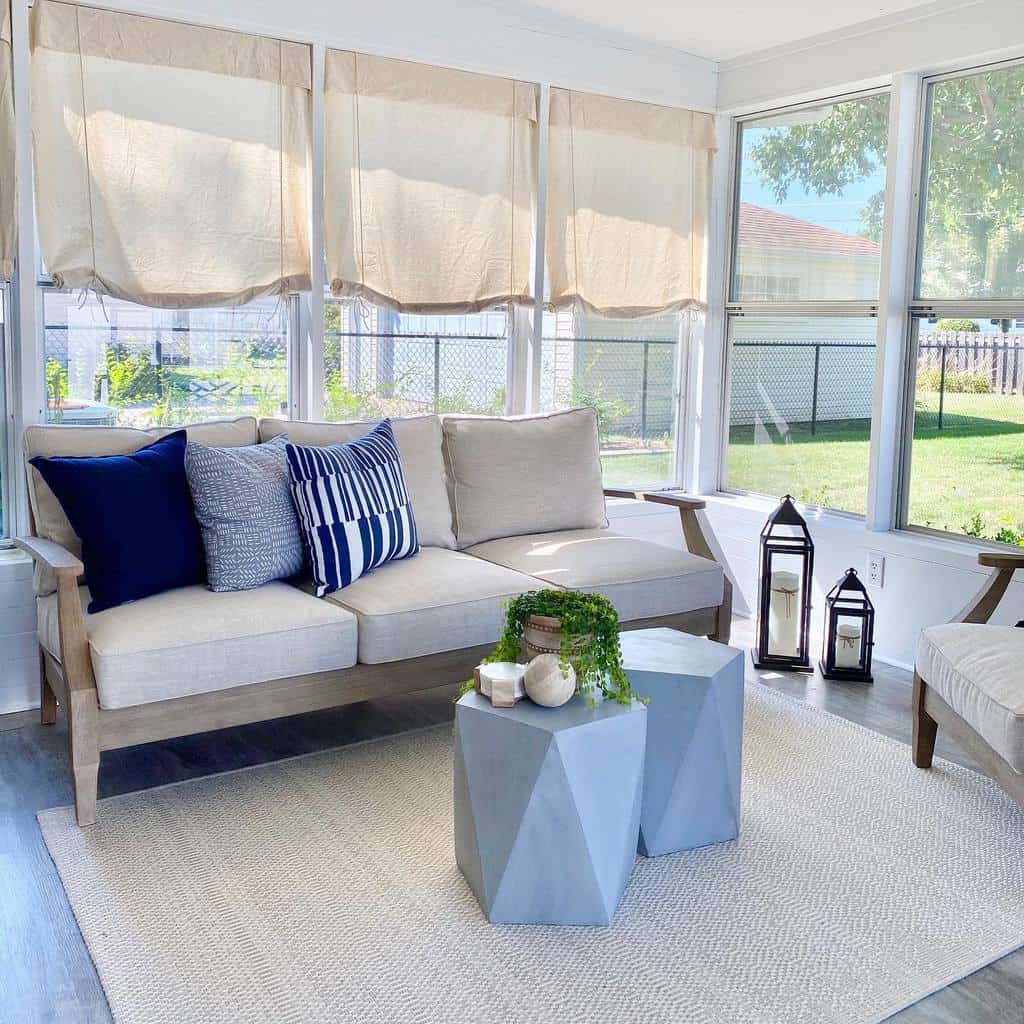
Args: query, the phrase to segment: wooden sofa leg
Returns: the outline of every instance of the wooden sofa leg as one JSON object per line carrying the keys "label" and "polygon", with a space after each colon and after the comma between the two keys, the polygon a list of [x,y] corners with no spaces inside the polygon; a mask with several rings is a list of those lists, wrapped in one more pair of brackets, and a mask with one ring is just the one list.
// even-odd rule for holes
{"label": "wooden sofa leg", "polygon": [[728,644],[731,636],[731,629],[733,594],[733,586],[727,577],[724,581],[723,600],[717,611],[715,632],[709,637],[714,641],[724,644]]}
{"label": "wooden sofa leg", "polygon": [[40,646],[39,654],[40,666],[40,706],[41,724],[46,725],[52,725],[56,723],[57,709],[57,700],[47,678],[46,662],[43,650]]}
{"label": "wooden sofa leg", "polygon": [[95,690],[71,692],[68,713],[70,736],[70,753],[75,795],[76,818],[80,826],[92,825],[96,822],[98,786],[98,775],[100,760],[98,710]]}
{"label": "wooden sofa leg", "polygon": [[915,671],[913,686],[913,729],[912,752],[913,763],[920,768],[930,768],[932,764],[937,733],[937,722],[928,715],[924,706],[927,685]]}

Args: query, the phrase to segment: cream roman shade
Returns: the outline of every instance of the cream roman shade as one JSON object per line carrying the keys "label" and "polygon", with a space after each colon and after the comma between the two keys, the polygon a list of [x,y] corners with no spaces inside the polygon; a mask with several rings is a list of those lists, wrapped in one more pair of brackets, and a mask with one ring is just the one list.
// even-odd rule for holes
{"label": "cream roman shade", "polygon": [[253,298],[310,288],[308,155],[310,140],[310,48],[273,39],[42,0],[36,0],[31,20],[33,119],[38,230],[44,263],[59,286],[86,288],[146,305],[179,308],[243,303]]}
{"label": "cream roman shade", "polygon": [[527,83],[332,49],[326,54],[325,241],[330,290],[337,296],[359,297],[399,311],[428,313],[473,312],[505,301],[529,301],[533,204],[536,192],[537,88]]}
{"label": "cream roman shade", "polygon": [[0,279],[9,279],[13,273],[16,244],[15,140],[12,72],[11,27],[10,7],[8,0],[0,0],[3,5],[0,15]]}
{"label": "cream roman shade", "polygon": [[551,89],[546,238],[550,309],[576,306],[608,317],[625,317],[701,307],[704,249],[709,197],[710,158],[715,146],[712,117],[705,114],[559,89]]}

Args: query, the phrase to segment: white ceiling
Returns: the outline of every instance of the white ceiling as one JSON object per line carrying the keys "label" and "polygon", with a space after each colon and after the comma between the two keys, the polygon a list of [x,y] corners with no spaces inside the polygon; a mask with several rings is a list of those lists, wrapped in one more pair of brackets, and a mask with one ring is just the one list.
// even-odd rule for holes
{"label": "white ceiling", "polygon": [[902,12],[917,7],[934,4],[934,0],[529,0],[509,3],[504,6],[547,11],[604,30],[688,52],[712,60],[724,60]]}

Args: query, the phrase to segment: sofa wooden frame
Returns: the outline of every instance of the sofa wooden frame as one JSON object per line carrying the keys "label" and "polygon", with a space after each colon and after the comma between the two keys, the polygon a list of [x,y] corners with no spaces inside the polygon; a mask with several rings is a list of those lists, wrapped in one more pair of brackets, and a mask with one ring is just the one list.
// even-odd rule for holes
{"label": "sofa wooden frame", "polygon": [[[99,704],[78,584],[84,566],[78,558],[57,543],[34,537],[17,538],[17,545],[56,576],[60,660],[40,646],[41,676],[41,721],[53,725],[59,705],[67,716],[70,759],[78,824],[89,825],[96,821],[99,765],[102,751],[355,703],[367,699],[422,690],[453,683],[467,677],[494,645],[490,644],[381,664],[359,664],[348,668],[279,679],[119,709],[104,709]],[[732,587],[726,578],[722,604],[685,613],[622,623],[625,630],[663,625],[728,643],[731,625]],[[608,496],[637,498],[672,505],[678,509],[686,545],[692,553],[716,560],[695,512],[704,507],[702,500],[660,493],[605,491]]]}
{"label": "sofa wooden frame", "polygon": [[[913,710],[912,758],[916,766],[924,769],[931,768],[939,725],[946,730],[1013,799],[1024,806],[1024,778],[966,721],[928,684],[915,667],[912,702]],[[980,591],[952,622],[987,623],[1003,598],[1016,569],[1024,569],[1024,552],[983,552],[978,555],[979,564],[994,569]]]}

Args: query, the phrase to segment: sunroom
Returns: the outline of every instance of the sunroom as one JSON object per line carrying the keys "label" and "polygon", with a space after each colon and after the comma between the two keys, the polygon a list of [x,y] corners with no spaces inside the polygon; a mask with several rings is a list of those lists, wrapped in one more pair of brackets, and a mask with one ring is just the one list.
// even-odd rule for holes
{"label": "sunroom", "polygon": [[0,838],[0,1022],[554,1021],[827,1024],[1024,1022],[1024,358],[1024,6],[1017,0],[675,5],[502,0],[415,3],[0,0]]}

